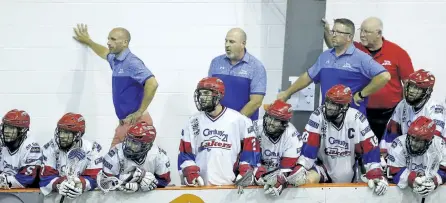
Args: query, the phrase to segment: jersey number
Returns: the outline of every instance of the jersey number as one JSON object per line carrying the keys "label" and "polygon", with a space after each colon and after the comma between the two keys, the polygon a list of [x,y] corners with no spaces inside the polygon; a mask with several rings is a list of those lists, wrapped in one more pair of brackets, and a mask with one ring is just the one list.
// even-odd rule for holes
{"label": "jersey number", "polygon": [[349,128],[348,131],[348,137],[349,139],[353,139],[354,138],[354,134],[352,134],[356,131],[352,128]]}
{"label": "jersey number", "polygon": [[309,133],[306,131],[304,131],[302,135],[302,141],[306,143],[308,141]]}
{"label": "jersey number", "polygon": [[375,147],[379,146],[378,145],[378,140],[376,136],[372,136],[374,137],[370,138],[370,143]]}

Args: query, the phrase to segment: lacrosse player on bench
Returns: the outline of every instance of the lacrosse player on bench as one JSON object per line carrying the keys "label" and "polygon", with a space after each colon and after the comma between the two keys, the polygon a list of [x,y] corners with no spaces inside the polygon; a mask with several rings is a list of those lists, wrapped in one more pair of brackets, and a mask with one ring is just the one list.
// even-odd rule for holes
{"label": "lacrosse player on bench", "polygon": [[[43,150],[43,165],[40,177],[40,187],[43,194],[46,195],[53,191],[58,193],[70,199],[74,199],[78,197],[85,191],[96,189],[96,176],[102,167],[102,159],[99,155],[102,148],[98,143],[89,141],[83,138],[85,131],[85,121],[83,116],[79,114],[67,113],[58,122],[54,138],[44,145]],[[69,164],[73,162],[68,158],[70,153],[74,148],[78,152],[82,152],[83,159],[75,164]],[[77,171],[74,178],[69,177],[68,171]]]}
{"label": "lacrosse player on bench", "polygon": [[130,127],[123,143],[120,143],[115,146],[104,156],[103,163],[103,169],[99,172],[97,181],[100,189],[105,192],[112,190],[118,189],[122,191],[131,193],[138,191],[151,191],[159,187],[166,187],[170,182],[170,164],[169,159],[165,151],[157,146],[154,142],[156,135],[156,129],[142,120]]}

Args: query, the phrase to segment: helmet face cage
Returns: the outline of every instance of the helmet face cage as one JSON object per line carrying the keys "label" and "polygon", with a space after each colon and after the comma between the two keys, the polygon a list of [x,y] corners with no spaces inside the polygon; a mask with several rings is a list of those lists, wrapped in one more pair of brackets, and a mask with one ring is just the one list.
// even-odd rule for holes
{"label": "helmet face cage", "polygon": [[21,140],[25,137],[27,132],[30,129],[15,126],[4,123],[2,124],[1,125],[1,136],[0,134],[3,143],[14,143]]}
{"label": "helmet face cage", "polygon": [[266,136],[270,138],[271,140],[276,141],[279,139],[288,126],[288,121],[281,120],[272,116],[267,113],[265,113],[263,117],[263,128]]}
{"label": "helmet face cage", "polygon": [[56,128],[55,133],[55,141],[59,148],[60,149],[64,151],[67,151],[72,148],[73,145],[77,143],[81,136],[81,132],[76,132],[60,128]]}
{"label": "helmet face cage", "polygon": [[422,88],[418,86],[417,85],[416,83],[412,82],[409,81],[406,85],[404,90],[405,92],[404,96],[406,101],[409,105],[417,107],[418,105],[422,104],[430,97],[432,90],[432,88]]}
{"label": "helmet face cage", "polygon": [[134,138],[130,135],[127,135],[125,139],[122,146],[123,148],[123,152],[125,157],[129,159],[136,160],[140,159],[146,155],[148,151],[152,148],[153,144],[153,142],[151,142],[145,143]]}
{"label": "helmet face cage", "polygon": [[418,156],[424,154],[428,149],[432,142],[432,140],[429,140],[429,141],[417,138],[416,137],[409,134],[407,134],[406,142],[406,146],[408,153],[412,156]]}
{"label": "helmet face cage", "polygon": [[322,108],[325,119],[330,122],[335,120],[348,110],[349,104],[343,104],[337,103],[328,98],[329,97],[325,98],[325,101]]}
{"label": "helmet face cage", "polygon": [[220,95],[217,91],[205,88],[197,88],[194,94],[194,98],[195,104],[198,110],[200,111],[209,112],[207,113],[214,111],[220,100]]}

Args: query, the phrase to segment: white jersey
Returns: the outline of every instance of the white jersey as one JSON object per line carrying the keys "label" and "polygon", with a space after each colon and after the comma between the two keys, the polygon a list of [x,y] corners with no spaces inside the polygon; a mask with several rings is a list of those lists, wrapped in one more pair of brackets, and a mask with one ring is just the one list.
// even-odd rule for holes
{"label": "white jersey", "polygon": [[436,125],[436,135],[443,136],[444,126],[445,126],[444,107],[442,104],[436,101],[431,98],[425,104],[419,111],[415,112],[412,106],[411,106],[404,100],[400,101],[387,125],[387,129],[384,136],[384,139],[381,140],[380,145],[381,149],[388,150],[392,142],[395,138],[399,136],[407,133],[411,123],[419,117],[424,116],[429,118],[435,121]]}
{"label": "white jersey", "polygon": [[180,146],[180,153],[178,159],[178,163],[179,173],[182,174],[182,170],[187,167],[193,165],[197,165],[201,170],[200,175],[205,182],[205,185],[234,185],[233,180],[235,180],[235,168],[237,164],[249,164],[254,167],[259,164],[260,154],[260,150],[256,140],[253,124],[251,120],[245,116],[234,110],[224,107],[221,113],[216,118],[212,118],[202,111],[190,117],[186,126],[182,131],[182,136]]}
{"label": "white jersey", "polygon": [[349,183],[353,181],[355,173],[353,166],[355,165],[355,153],[361,153],[367,171],[380,167],[380,154],[378,146],[378,141],[371,129],[365,115],[353,108],[349,108],[346,113],[343,123],[339,127],[330,122],[327,122],[323,114],[321,106],[313,112],[305,128],[305,132],[301,135],[304,141],[304,145],[298,163],[305,167],[307,170],[313,168],[317,157],[321,160],[329,177],[333,183]]}
{"label": "white jersey", "polygon": [[[392,143],[389,149],[388,148],[387,164],[393,176],[393,180],[395,184],[402,188],[406,188],[411,181],[416,175],[421,174],[430,174],[437,177],[437,180],[446,180],[446,145],[444,140],[438,136],[434,136],[432,143],[424,154],[419,156],[410,156],[407,151],[406,144],[407,135],[405,134],[396,138]],[[440,169],[441,173],[437,173]]]}
{"label": "white jersey", "polygon": [[[41,177],[40,182],[41,190],[44,195],[48,194],[55,189],[57,184],[59,184],[64,181],[67,175],[67,152],[60,150],[55,140],[51,139],[49,142],[44,145],[43,150],[43,161],[44,167],[41,172]],[[102,166],[102,158],[100,155],[102,148],[97,142],[91,142],[85,139],[81,138],[74,147],[80,147],[85,151],[87,155],[88,163],[85,170],[81,171],[80,179],[83,184],[83,191],[91,190],[95,189],[96,185],[96,179],[97,173],[101,170]]]}
{"label": "white jersey", "polygon": [[12,152],[6,146],[2,146],[0,152],[0,169],[1,173],[7,175],[12,188],[22,188],[30,186],[34,181],[36,177],[37,169],[41,164],[42,155],[42,151],[38,143],[36,142],[28,136],[21,144],[19,148]]}
{"label": "white jersey", "polygon": [[257,138],[260,142],[261,150],[261,164],[268,170],[266,171],[271,171],[277,168],[291,168],[295,166],[301,150],[303,144],[299,137],[299,133],[296,129],[293,124],[289,122],[287,127],[279,139],[276,141],[271,140],[264,132],[263,127],[263,120],[253,121]]}
{"label": "white jersey", "polygon": [[168,157],[165,151],[159,147],[154,143],[151,148],[147,153],[146,157],[140,161],[136,161],[126,158],[123,151],[123,143],[120,143],[115,146],[104,156],[103,165],[103,170],[106,174],[115,176],[122,175],[129,173],[133,171],[137,168],[143,169],[144,171],[152,173],[158,181],[157,187],[166,187],[170,182],[170,162]]}

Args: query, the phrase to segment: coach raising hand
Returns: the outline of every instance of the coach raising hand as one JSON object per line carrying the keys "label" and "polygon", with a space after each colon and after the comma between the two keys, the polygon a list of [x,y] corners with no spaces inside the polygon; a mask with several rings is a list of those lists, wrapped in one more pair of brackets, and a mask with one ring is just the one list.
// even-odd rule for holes
{"label": "coach raising hand", "polygon": [[116,28],[112,29],[108,36],[108,49],[105,47],[92,41],[88,33],[87,25],[81,24],[74,28],[75,35],[74,38],[79,42],[88,46],[100,57],[108,61],[112,70],[112,92],[115,109],[116,114],[119,120],[119,125],[116,129],[112,143],[112,147],[117,144],[123,141],[127,130],[131,124],[135,123],[141,119],[151,126],[153,122],[150,116],[146,111],[155,94],[158,84],[153,74],[145,65],[142,60],[133,54],[128,47],[131,39],[130,32],[123,28]]}

